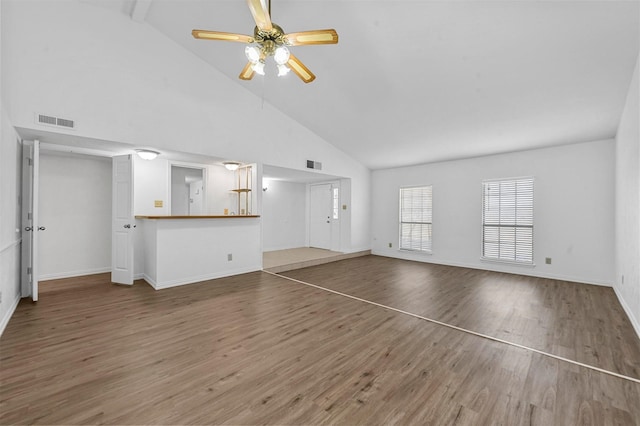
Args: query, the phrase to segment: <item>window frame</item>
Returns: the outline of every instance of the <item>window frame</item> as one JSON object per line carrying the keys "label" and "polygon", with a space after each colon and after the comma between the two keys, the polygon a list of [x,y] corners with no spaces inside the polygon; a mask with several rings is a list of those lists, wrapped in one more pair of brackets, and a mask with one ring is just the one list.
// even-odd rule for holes
{"label": "window frame", "polygon": [[[508,264],[526,267],[534,267],[535,253],[534,234],[535,228],[534,224],[535,218],[535,176],[520,176],[522,177],[499,178],[481,180],[481,221],[480,258],[482,261]],[[514,182],[528,180],[531,182],[531,206],[530,225],[505,225],[485,224],[485,218],[486,211],[485,206],[485,185],[498,182]],[[516,229],[521,228],[531,229],[531,247],[530,245],[531,260],[517,260],[517,237],[514,238],[514,259],[491,257],[485,255],[485,226],[495,226],[514,229],[514,235]],[[513,214],[517,217],[517,213]],[[500,244],[500,239],[497,243]]]}
{"label": "window frame", "polygon": [[[399,199],[398,200],[398,250],[405,252],[420,254],[432,254],[433,250],[433,184],[428,184],[426,185],[404,186],[399,187],[398,194]],[[403,191],[410,190],[424,189],[429,187],[430,195],[430,210],[429,215],[432,221],[428,222],[403,222]],[[419,249],[403,247],[403,234],[402,230],[403,224],[429,225],[429,230],[428,249]],[[420,245],[424,245],[424,241],[420,240],[421,241]]]}

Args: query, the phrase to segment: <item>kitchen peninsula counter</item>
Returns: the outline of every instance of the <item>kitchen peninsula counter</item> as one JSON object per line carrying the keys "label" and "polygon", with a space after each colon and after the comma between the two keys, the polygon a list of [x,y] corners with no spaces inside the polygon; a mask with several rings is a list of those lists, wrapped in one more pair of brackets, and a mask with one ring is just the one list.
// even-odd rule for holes
{"label": "kitchen peninsula counter", "polygon": [[138,265],[143,272],[143,277],[155,290],[262,270],[261,230],[261,220],[259,215],[188,216],[148,216],[136,215],[136,220],[140,234],[137,239],[142,249],[143,265]]}

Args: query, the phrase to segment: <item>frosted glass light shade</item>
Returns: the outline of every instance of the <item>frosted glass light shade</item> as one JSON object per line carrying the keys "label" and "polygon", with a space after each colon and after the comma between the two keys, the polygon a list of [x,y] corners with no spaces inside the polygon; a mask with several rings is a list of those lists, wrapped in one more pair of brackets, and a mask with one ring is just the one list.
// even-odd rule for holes
{"label": "frosted glass light shade", "polygon": [[254,63],[252,67],[253,71],[260,75],[265,75],[264,66],[265,68],[265,63],[261,61],[257,61],[259,62]]}
{"label": "frosted glass light shade", "polygon": [[137,153],[139,157],[145,160],[152,160],[156,158],[159,154],[158,152],[150,150],[144,150],[140,149],[142,150],[136,150]]}
{"label": "frosted glass light shade", "polygon": [[248,60],[253,63],[256,64],[260,59],[260,50],[255,46],[247,46],[245,49],[245,54]]}
{"label": "frosted glass light shade", "polygon": [[282,64],[279,64],[277,65],[278,69],[278,76],[284,76],[288,74],[290,70],[286,65]]}
{"label": "frosted glass light shade", "polygon": [[227,162],[223,162],[223,164],[227,170],[233,171],[237,170],[240,164],[241,163],[229,161]]}
{"label": "frosted glass light shade", "polygon": [[282,65],[286,64],[289,59],[290,55],[290,53],[288,49],[284,46],[279,46],[275,51],[274,55],[274,59],[275,61],[278,65]]}

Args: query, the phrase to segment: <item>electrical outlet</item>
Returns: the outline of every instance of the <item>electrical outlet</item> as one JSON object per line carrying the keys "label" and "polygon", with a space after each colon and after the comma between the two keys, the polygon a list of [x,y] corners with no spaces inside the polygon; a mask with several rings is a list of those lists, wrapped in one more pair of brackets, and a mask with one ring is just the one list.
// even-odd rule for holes
{"label": "electrical outlet", "polygon": [[552,264],[552,258],[548,257],[545,258],[545,263],[548,264]]}
{"label": "electrical outlet", "polygon": [[388,243],[388,247],[391,248],[392,248],[392,243]]}
{"label": "electrical outlet", "polygon": [[230,252],[227,256],[227,260],[230,261],[232,261],[233,257],[231,253]]}

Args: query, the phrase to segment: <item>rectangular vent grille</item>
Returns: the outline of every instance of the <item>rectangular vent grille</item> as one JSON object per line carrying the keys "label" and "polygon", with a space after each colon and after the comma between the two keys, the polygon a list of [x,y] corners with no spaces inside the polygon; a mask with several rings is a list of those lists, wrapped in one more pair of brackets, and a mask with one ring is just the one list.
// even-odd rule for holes
{"label": "rectangular vent grille", "polygon": [[317,161],[307,160],[307,168],[312,169],[318,170],[322,170],[322,163]]}
{"label": "rectangular vent grille", "polygon": [[74,128],[74,121],[72,120],[57,118],[57,125],[60,126],[71,128]]}
{"label": "rectangular vent grille", "polygon": [[55,117],[48,116],[39,114],[38,117],[38,122],[42,124],[55,125],[57,120]]}
{"label": "rectangular vent grille", "polygon": [[75,122],[72,120],[41,114],[36,114],[36,122],[39,124],[50,126],[63,127],[69,129],[75,129]]}

